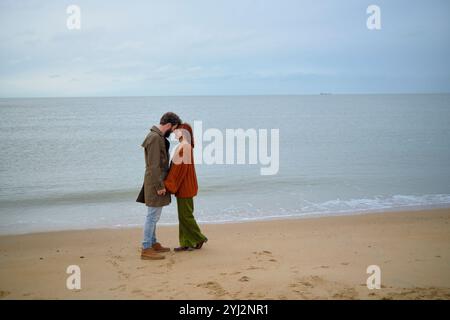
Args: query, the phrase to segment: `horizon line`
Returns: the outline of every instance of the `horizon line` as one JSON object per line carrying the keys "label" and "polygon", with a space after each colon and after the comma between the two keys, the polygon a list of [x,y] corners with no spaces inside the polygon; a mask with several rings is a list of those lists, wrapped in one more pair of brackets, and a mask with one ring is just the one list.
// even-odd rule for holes
{"label": "horizon line", "polygon": [[137,98],[160,97],[164,97],[168,98],[177,97],[239,97],[262,96],[328,96],[333,95],[337,96],[350,95],[415,95],[441,95],[450,94],[450,92],[397,92],[353,93],[343,93],[323,92],[318,93],[296,94],[225,94],[203,94],[181,95],[114,95],[108,96],[108,95],[76,96],[23,96],[25,97],[18,96],[4,97],[0,97],[0,99],[62,99],[66,98],[70,99],[75,98]]}

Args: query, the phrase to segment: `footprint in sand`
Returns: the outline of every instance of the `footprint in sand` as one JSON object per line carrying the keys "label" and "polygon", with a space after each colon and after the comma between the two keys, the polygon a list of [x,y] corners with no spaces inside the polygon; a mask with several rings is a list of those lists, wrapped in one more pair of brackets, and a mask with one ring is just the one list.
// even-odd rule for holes
{"label": "footprint in sand", "polygon": [[109,259],[105,261],[110,264],[115,268],[119,270],[118,271],[119,276],[128,280],[130,278],[131,274],[124,271],[120,269],[120,264],[116,261],[117,257],[119,257],[123,260],[124,259],[120,256],[113,256],[112,259]]}
{"label": "footprint in sand", "polygon": [[261,255],[271,256],[272,254],[272,252],[265,250],[258,252],[253,252],[254,254]]}
{"label": "footprint in sand", "polygon": [[254,270],[265,269],[262,267],[257,267],[252,265],[252,266],[249,267],[245,270]]}
{"label": "footprint in sand", "polygon": [[327,265],[320,265],[322,266],[314,267],[314,269],[327,269],[330,267]]}
{"label": "footprint in sand", "polygon": [[172,269],[172,268],[175,264],[175,259],[172,257],[168,257],[170,258],[166,260],[168,260],[166,264],[165,265],[168,269]]}
{"label": "footprint in sand", "polygon": [[136,270],[140,270],[145,269],[149,266],[147,265],[143,266],[136,267]]}
{"label": "footprint in sand", "polygon": [[301,281],[299,282],[302,286],[309,287],[313,287],[313,284],[309,283],[311,282],[305,281]]}
{"label": "footprint in sand", "polygon": [[208,295],[213,295],[219,297],[223,296],[228,294],[228,292],[222,288],[222,286],[218,283],[214,281],[209,281],[207,282],[198,284],[197,287],[199,287],[209,289]]}
{"label": "footprint in sand", "polygon": [[335,299],[336,299],[352,300],[356,298],[358,294],[357,293],[355,289],[353,288],[346,287],[346,288],[340,290],[336,293],[334,293],[332,297]]}
{"label": "footprint in sand", "polygon": [[305,287],[310,288],[315,287],[310,282],[306,281],[298,281],[300,282],[290,284],[289,287],[294,288],[296,288],[301,287],[299,288]]}
{"label": "footprint in sand", "polygon": [[119,255],[114,255],[116,256],[112,256],[112,258],[121,262],[124,262],[125,261],[124,257],[123,257]]}
{"label": "footprint in sand", "polygon": [[291,283],[289,286],[294,293],[298,294],[301,298],[312,299],[325,299],[331,297],[334,299],[354,299],[358,297],[357,291],[353,288],[337,282],[327,280],[319,276],[309,276],[298,279],[295,283]]}
{"label": "footprint in sand", "polygon": [[143,294],[143,291],[140,289],[135,289],[130,292],[133,294]]}
{"label": "footprint in sand", "polygon": [[126,279],[129,279],[130,278],[130,274],[125,272],[121,270],[118,271],[118,272],[120,276],[121,276]]}
{"label": "footprint in sand", "polygon": [[126,287],[126,285],[121,285],[119,286],[114,288],[110,288],[109,291],[117,291],[117,290],[121,291],[125,291]]}
{"label": "footprint in sand", "polygon": [[247,282],[251,279],[250,278],[246,276],[242,276],[239,280],[239,281],[243,282]]}
{"label": "footprint in sand", "polygon": [[[274,258],[271,251],[264,250],[259,252],[254,251],[253,254],[257,256],[258,262],[270,261],[271,262],[277,262],[276,258],[275,260]],[[264,260],[260,258],[271,258],[268,260]]]}
{"label": "footprint in sand", "polygon": [[410,288],[406,289],[405,288],[397,289],[396,291],[387,293],[385,296],[381,297],[382,300],[393,300],[406,299],[411,300],[415,299],[422,300],[450,300],[450,290],[446,288],[427,287],[423,288],[419,287]]}
{"label": "footprint in sand", "polygon": [[251,292],[247,294],[247,298],[250,299],[262,299],[266,296],[262,293],[256,293],[256,294],[252,292]]}
{"label": "footprint in sand", "polygon": [[114,266],[115,267],[119,267],[119,264],[114,260],[108,259],[106,262]]}

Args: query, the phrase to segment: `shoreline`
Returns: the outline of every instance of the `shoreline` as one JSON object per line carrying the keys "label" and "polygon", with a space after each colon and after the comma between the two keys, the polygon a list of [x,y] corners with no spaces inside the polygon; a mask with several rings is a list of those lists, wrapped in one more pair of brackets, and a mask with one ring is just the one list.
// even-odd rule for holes
{"label": "shoreline", "polygon": [[[240,220],[208,221],[202,221],[197,219],[198,224],[203,226],[210,225],[222,225],[248,223],[271,221],[278,221],[304,219],[317,219],[329,217],[357,216],[366,215],[390,213],[403,212],[429,211],[443,209],[450,209],[450,204],[439,204],[435,205],[418,206],[416,205],[378,209],[338,211],[332,213],[328,212],[323,213],[319,212],[308,213],[301,215],[296,214],[288,215],[271,216],[252,218]],[[116,230],[140,228],[143,226],[144,221],[143,219],[142,224],[136,223],[138,224],[115,226],[103,226],[68,229],[43,230],[29,231],[17,233],[0,233],[0,238],[6,236],[13,236],[28,235],[52,233],[76,231],[101,230]],[[174,227],[178,226],[178,222],[168,223],[158,222],[158,227]]]}
{"label": "shoreline", "polygon": [[[391,212],[293,219],[283,219],[221,224],[202,224],[201,228],[209,239],[203,249],[190,252],[169,252],[163,261],[142,261],[139,256],[142,228],[97,229],[62,231],[0,236],[0,298],[7,299],[446,299],[450,299],[450,208],[439,209]],[[173,248],[178,245],[178,226],[160,226],[157,231],[158,241]],[[82,273],[82,290],[67,290],[66,285],[67,275],[66,270],[69,265],[79,265]],[[366,285],[367,275],[366,270],[369,265],[379,265],[381,273],[381,290],[369,290]]]}

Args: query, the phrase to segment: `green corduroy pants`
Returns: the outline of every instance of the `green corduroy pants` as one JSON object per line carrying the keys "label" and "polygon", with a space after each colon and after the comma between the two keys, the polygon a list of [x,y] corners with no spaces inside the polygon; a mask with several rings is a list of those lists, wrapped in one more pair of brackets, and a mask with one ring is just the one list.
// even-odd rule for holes
{"label": "green corduroy pants", "polygon": [[193,198],[177,198],[177,204],[179,224],[179,242],[181,247],[195,247],[198,243],[207,239],[201,232],[199,227],[193,215],[194,207]]}

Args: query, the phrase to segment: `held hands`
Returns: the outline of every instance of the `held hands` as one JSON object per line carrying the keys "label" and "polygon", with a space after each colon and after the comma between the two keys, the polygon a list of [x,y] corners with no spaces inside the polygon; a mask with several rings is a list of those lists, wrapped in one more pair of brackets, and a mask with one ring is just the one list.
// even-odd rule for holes
{"label": "held hands", "polygon": [[165,189],[158,190],[157,193],[159,196],[164,196],[166,193],[166,189],[164,188]]}

